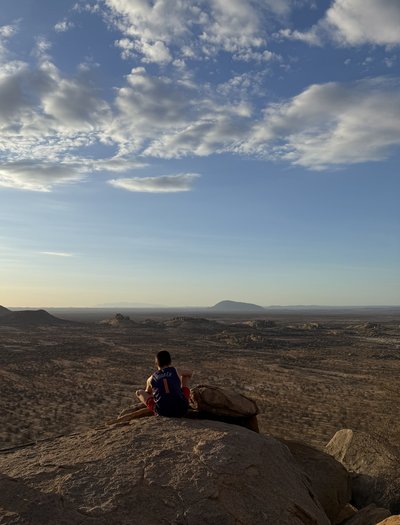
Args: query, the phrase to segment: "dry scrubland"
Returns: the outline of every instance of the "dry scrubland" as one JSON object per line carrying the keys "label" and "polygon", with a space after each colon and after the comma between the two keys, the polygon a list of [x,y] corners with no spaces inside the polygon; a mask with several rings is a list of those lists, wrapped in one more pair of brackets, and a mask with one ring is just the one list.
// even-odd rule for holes
{"label": "dry scrubland", "polygon": [[392,443],[398,443],[400,424],[399,396],[400,392],[400,313],[372,315],[313,315],[285,314],[251,317],[174,318],[158,315],[151,319],[131,316],[134,322],[99,324],[95,322],[54,326],[0,326],[0,415],[0,449],[57,435],[71,433],[103,425],[104,421],[115,416],[132,402],[135,389],[143,386],[145,378],[151,373],[154,354],[161,349],[169,349],[176,363],[195,367],[194,384],[208,383],[232,387],[257,399],[261,413],[259,417],[261,432],[290,439],[298,439],[321,447],[342,427],[385,435]]}

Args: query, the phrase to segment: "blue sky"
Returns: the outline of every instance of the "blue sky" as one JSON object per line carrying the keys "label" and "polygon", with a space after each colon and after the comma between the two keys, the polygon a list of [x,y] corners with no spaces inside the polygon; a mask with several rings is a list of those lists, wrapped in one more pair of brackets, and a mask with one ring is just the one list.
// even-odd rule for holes
{"label": "blue sky", "polygon": [[399,165],[400,143],[400,3],[396,0],[111,0],[88,1],[48,0],[2,0],[0,19],[0,302],[6,306],[86,306],[123,302],[176,306],[211,305],[224,298],[261,304],[400,305]]}

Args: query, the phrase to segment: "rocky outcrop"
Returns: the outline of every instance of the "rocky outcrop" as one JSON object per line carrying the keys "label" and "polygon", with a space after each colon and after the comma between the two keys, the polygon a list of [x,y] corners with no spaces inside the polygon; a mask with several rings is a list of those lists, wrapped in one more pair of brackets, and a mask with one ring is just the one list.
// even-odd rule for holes
{"label": "rocky outcrop", "polygon": [[356,507],[361,508],[371,503],[389,509],[393,513],[398,513],[400,509],[400,456],[399,449],[389,444],[380,436],[375,436],[348,429],[343,429],[335,434],[326,447],[327,452],[343,464],[352,475],[352,483],[353,501]]}
{"label": "rocky outcrop", "polygon": [[274,328],[278,325],[275,321],[263,319],[256,319],[258,320],[254,320],[243,323],[244,324],[252,328],[254,328],[258,330],[262,330],[267,329]]}
{"label": "rocky outcrop", "polygon": [[336,522],[338,516],[341,511],[351,499],[351,491],[350,478],[349,474],[342,464],[337,461],[328,454],[303,443],[292,441],[283,441],[287,446],[300,467],[308,477],[315,493],[325,512],[332,523]]}
{"label": "rocky outcrop", "polygon": [[87,433],[66,436],[0,455],[0,506],[3,524],[29,524],[34,525],[92,523],[98,525],[126,524],[157,525],[163,523],[182,525],[232,525],[236,524],[329,525],[329,521],[318,501],[305,475],[299,468],[286,446],[275,440],[238,427],[219,422],[168,419],[155,417],[137,420],[129,426],[93,430]]}
{"label": "rocky outcrop", "polygon": [[135,325],[136,323],[132,320],[131,320],[129,316],[125,316],[121,313],[117,313],[114,317],[100,321],[100,324],[107,325],[115,327],[130,327]]}

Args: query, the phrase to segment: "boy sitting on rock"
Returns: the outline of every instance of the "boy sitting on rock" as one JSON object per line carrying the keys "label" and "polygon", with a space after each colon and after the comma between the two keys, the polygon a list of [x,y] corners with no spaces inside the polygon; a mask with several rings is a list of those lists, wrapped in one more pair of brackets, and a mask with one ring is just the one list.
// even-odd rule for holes
{"label": "boy sitting on rock", "polygon": [[147,379],[145,390],[141,389],[136,391],[136,396],[156,415],[171,417],[182,417],[187,413],[189,406],[190,391],[188,384],[193,372],[188,369],[182,369],[178,370],[171,365],[171,357],[168,351],[163,350],[158,353],[156,357],[156,364],[158,369]]}

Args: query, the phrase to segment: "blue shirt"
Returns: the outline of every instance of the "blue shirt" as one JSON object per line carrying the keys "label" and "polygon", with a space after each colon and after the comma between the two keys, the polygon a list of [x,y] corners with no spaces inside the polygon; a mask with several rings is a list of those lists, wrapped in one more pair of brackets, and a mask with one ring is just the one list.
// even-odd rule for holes
{"label": "blue shirt", "polygon": [[152,391],[155,403],[155,412],[159,415],[170,417],[181,417],[185,415],[188,409],[188,401],[184,395],[181,386],[181,382],[175,367],[166,367],[162,369],[154,372],[151,379],[151,383]]}

